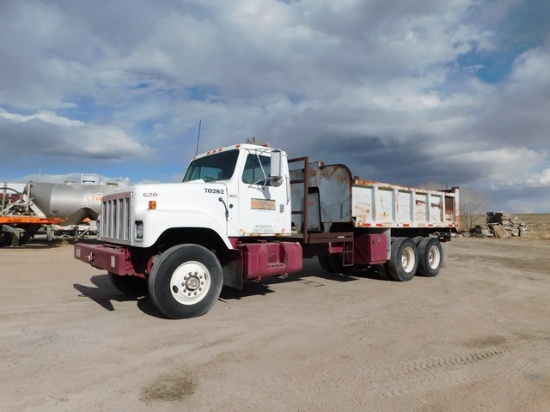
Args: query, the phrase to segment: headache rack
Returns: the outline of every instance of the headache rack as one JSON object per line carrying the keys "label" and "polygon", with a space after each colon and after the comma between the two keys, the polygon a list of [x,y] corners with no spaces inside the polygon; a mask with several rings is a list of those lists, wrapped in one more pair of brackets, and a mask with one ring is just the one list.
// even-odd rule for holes
{"label": "headache rack", "polygon": [[292,237],[299,238],[304,244],[328,244],[335,247],[341,248],[345,257],[344,262],[353,262],[352,254],[353,252],[354,236],[353,232],[329,232],[321,230],[313,230],[309,229],[310,213],[310,195],[317,195],[310,186],[310,164],[309,157],[301,157],[288,160],[289,166],[290,184],[293,188],[293,194],[297,192],[302,201],[296,201],[296,195],[292,204],[292,220],[293,224],[292,233]]}

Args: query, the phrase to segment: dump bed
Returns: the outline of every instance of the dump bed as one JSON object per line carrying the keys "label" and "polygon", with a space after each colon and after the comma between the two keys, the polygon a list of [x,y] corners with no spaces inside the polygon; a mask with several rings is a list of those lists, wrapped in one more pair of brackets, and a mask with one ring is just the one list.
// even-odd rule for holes
{"label": "dump bed", "polygon": [[458,188],[442,191],[429,190],[371,181],[355,178],[351,190],[351,205],[356,227],[424,227],[453,228],[457,226],[458,216]]}
{"label": "dump bed", "polygon": [[346,223],[358,228],[436,228],[442,229],[457,228],[459,223],[459,192],[456,186],[449,190],[431,190],[372,181],[354,177],[346,166],[341,164],[325,165],[321,162],[309,162],[308,157],[289,160],[291,186],[293,231],[300,232],[304,230],[303,222],[307,221],[307,232],[334,232],[334,224]]}

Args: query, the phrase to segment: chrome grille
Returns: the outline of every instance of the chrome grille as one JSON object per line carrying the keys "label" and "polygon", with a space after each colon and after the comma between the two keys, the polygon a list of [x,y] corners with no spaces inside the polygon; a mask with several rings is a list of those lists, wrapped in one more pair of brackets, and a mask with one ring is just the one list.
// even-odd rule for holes
{"label": "chrome grille", "polygon": [[102,202],[102,211],[100,225],[102,239],[116,241],[120,243],[130,243],[131,239],[131,212],[132,198],[131,193],[122,193],[114,195],[104,196]]}

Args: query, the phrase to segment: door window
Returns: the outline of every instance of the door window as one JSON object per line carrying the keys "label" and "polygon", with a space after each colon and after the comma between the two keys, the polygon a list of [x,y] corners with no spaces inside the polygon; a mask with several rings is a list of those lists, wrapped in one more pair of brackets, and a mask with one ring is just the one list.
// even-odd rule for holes
{"label": "door window", "polygon": [[249,184],[258,184],[270,186],[270,182],[268,179],[270,172],[270,156],[256,155],[249,154],[246,161],[242,177],[242,182]]}

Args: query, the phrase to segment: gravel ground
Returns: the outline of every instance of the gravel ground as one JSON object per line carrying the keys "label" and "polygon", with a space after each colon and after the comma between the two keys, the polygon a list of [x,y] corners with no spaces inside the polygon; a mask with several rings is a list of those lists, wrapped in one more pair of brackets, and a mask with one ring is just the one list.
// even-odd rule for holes
{"label": "gravel ground", "polygon": [[38,243],[15,249],[0,249],[0,275],[4,284],[0,301],[0,395],[4,411],[156,411],[336,411],[550,411],[550,241],[527,239],[457,239],[449,244],[447,265],[436,278],[417,277],[405,284],[388,281],[368,272],[357,272],[348,277],[325,274],[315,260],[305,260],[304,271],[287,279],[276,278],[249,284],[243,292],[225,291],[212,310],[203,317],[186,320],[168,320],[159,316],[147,298],[131,299],[113,289],[106,274],[72,258],[72,245],[52,247]]}

